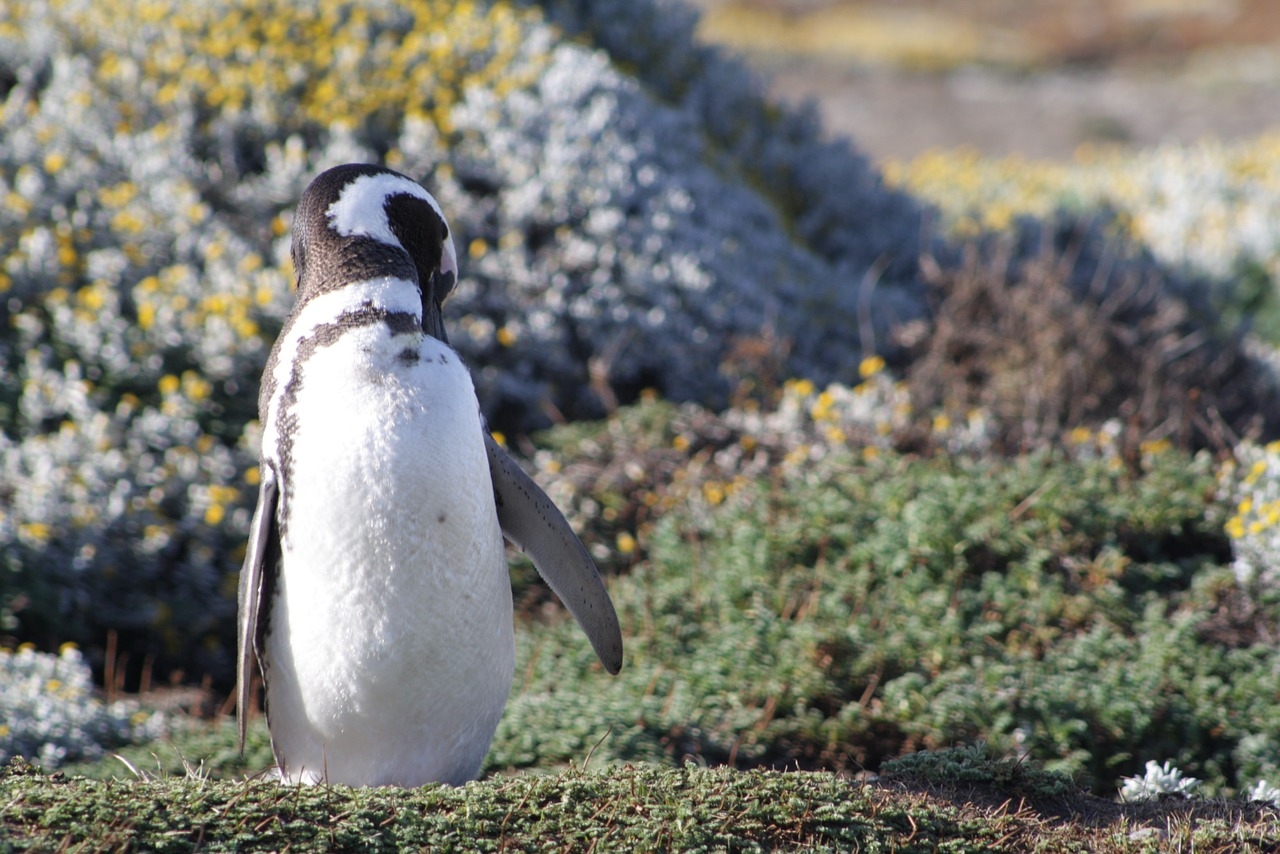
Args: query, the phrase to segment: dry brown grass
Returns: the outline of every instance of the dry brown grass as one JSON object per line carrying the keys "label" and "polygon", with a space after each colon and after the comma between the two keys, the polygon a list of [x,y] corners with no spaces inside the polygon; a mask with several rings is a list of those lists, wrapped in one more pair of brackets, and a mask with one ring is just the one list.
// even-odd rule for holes
{"label": "dry brown grass", "polygon": [[1012,453],[1063,441],[1078,426],[1095,430],[1113,418],[1123,425],[1120,441],[1127,455],[1137,454],[1143,442],[1168,440],[1181,447],[1226,450],[1243,437],[1280,423],[1280,399],[1258,363],[1248,356],[1239,340],[1212,327],[1213,315],[1207,307],[1193,308],[1172,292],[1158,266],[1122,257],[1120,248],[1111,245],[1100,257],[1081,261],[1081,253],[1092,251],[1089,224],[1043,225],[1038,250],[1019,254],[1013,237],[989,238],[966,245],[959,265],[924,264],[934,303],[932,327],[921,336],[907,375],[916,413],[945,412],[960,419],[973,410],[984,410],[995,422],[998,448]]}

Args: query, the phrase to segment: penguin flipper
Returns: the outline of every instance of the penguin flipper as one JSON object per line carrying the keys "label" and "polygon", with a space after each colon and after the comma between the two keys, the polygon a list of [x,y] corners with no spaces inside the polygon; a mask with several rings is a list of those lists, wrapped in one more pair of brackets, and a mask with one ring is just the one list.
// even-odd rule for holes
{"label": "penguin flipper", "polygon": [[528,555],[541,576],[570,611],[587,636],[608,673],[618,674],[623,662],[623,645],[620,627],[614,607],[593,560],[556,505],[485,430],[484,435],[500,526],[506,538]]}
{"label": "penguin flipper", "polygon": [[237,683],[236,703],[239,734],[239,748],[243,753],[247,729],[251,685],[259,634],[263,594],[269,576],[275,572],[279,553],[279,535],[276,519],[278,488],[274,473],[269,466],[263,465],[261,469],[262,477],[257,504],[251,524],[245,559],[240,575],[239,588]]}

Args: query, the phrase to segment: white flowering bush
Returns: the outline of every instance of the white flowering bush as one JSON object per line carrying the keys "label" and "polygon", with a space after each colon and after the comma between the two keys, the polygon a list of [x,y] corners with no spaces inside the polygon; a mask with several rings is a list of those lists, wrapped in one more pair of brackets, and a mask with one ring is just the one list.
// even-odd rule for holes
{"label": "white flowering bush", "polygon": [[58,655],[37,652],[26,646],[14,652],[0,650],[0,766],[20,755],[50,771],[68,762],[98,758],[111,748],[154,740],[166,732],[166,718],[162,713],[143,710],[137,703],[128,701],[104,703],[95,696],[91,671],[80,652],[73,646],[66,644]]}
{"label": "white flowering bush", "polygon": [[1251,801],[1261,801],[1270,802],[1280,807],[1280,786],[1274,786],[1265,780],[1259,780],[1252,788],[1248,790],[1248,799]]}
{"label": "white flowering bush", "polygon": [[1221,281],[1254,265],[1274,283],[1280,280],[1280,135],[1273,133],[1251,140],[1228,142],[1208,139],[1186,146],[1167,144],[1135,154],[1110,150],[1084,150],[1071,162],[1030,161],[1021,157],[986,158],[972,150],[928,152],[909,162],[892,161],[885,169],[891,184],[917,193],[939,205],[950,224],[964,231],[1007,227],[1020,215],[1047,216],[1063,205],[1079,210],[1106,205],[1119,212],[1124,228],[1168,264],[1187,266]]}
{"label": "white flowering bush", "polygon": [[1261,446],[1248,442],[1237,447],[1234,460],[1222,467],[1220,496],[1233,507],[1233,512],[1225,525],[1226,534],[1231,538],[1234,558],[1233,568],[1242,588],[1254,595],[1276,596],[1280,591],[1280,441]]}

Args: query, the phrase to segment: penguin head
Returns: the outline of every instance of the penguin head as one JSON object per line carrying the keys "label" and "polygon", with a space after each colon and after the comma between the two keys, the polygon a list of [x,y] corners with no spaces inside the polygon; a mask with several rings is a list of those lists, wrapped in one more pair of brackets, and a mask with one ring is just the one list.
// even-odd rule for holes
{"label": "penguin head", "polygon": [[457,283],[457,258],[450,229],[438,203],[421,185],[407,176],[376,165],[348,164],[329,169],[317,176],[303,193],[295,215],[291,252],[297,281],[298,306],[319,295],[353,283],[389,275],[417,283],[421,294],[423,331],[446,342],[441,309]]}

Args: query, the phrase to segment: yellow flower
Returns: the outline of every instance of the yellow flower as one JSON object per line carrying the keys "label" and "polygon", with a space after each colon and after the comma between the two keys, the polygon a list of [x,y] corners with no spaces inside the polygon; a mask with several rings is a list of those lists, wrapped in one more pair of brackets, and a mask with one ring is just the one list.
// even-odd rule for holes
{"label": "yellow flower", "polygon": [[630,554],[634,552],[637,544],[635,539],[630,533],[623,531],[618,534],[616,540],[617,550],[623,554]]}
{"label": "yellow flower", "polygon": [[885,367],[885,361],[880,355],[872,355],[862,359],[859,365],[859,374],[862,379],[867,379],[882,371]]}
{"label": "yellow flower", "polygon": [[145,222],[136,214],[131,211],[126,211],[122,210],[113,216],[111,222],[112,228],[117,231],[128,233],[138,233],[144,230],[146,226]]}
{"label": "yellow flower", "polygon": [[810,453],[810,447],[805,444],[801,444],[787,453],[784,458],[784,464],[793,466],[798,465],[806,461]]}
{"label": "yellow flower", "polygon": [[212,392],[212,384],[194,371],[185,371],[182,376],[181,383],[187,396],[194,401],[199,401],[208,398]]}
{"label": "yellow flower", "polygon": [[835,395],[829,390],[824,390],[818,397],[813,406],[811,412],[812,418],[816,421],[822,421],[832,417],[833,411],[835,404]]}
{"label": "yellow flower", "polygon": [[1093,432],[1086,427],[1079,426],[1072,429],[1068,435],[1069,441],[1074,444],[1085,444],[1091,441],[1093,437]]}
{"label": "yellow flower", "polygon": [[11,192],[7,193],[4,199],[4,206],[14,213],[20,215],[26,215],[30,210],[31,204],[26,198],[15,192]]}
{"label": "yellow flower", "polygon": [[1171,440],[1165,439],[1150,441],[1141,442],[1140,449],[1143,454],[1153,456],[1157,456],[1166,452],[1172,448]]}
{"label": "yellow flower", "polygon": [[92,311],[96,311],[102,308],[105,302],[105,298],[102,289],[92,286],[86,286],[78,291],[76,295],[79,302],[83,307]]}
{"label": "yellow flower", "polygon": [[787,385],[794,394],[799,397],[807,397],[813,394],[815,390],[813,382],[807,379],[789,381]]}
{"label": "yellow flower", "polygon": [[45,542],[52,536],[52,529],[49,524],[41,522],[30,522],[19,525],[19,534],[24,535],[28,538],[41,542]]}

